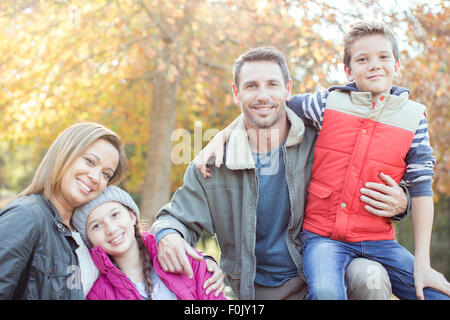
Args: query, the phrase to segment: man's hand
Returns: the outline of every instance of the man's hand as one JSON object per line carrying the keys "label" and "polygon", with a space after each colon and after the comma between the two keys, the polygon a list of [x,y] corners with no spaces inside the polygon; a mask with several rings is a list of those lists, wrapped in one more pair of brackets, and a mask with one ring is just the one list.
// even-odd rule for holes
{"label": "man's hand", "polygon": [[222,293],[225,287],[224,281],[225,275],[221,268],[219,268],[217,264],[213,261],[208,259],[206,261],[207,266],[207,270],[213,275],[208,279],[206,280],[203,286],[204,289],[206,289],[205,293],[208,294],[214,290],[216,290],[215,295],[217,297]]}
{"label": "man's hand", "polygon": [[201,260],[204,258],[196,252],[179,234],[175,233],[170,233],[165,236],[159,241],[158,246],[158,259],[164,271],[174,273],[185,273],[189,278],[193,278],[193,271],[190,263],[187,257],[187,254],[193,258],[197,260]]}
{"label": "man's hand", "polygon": [[364,187],[360,190],[362,194],[361,200],[366,203],[365,209],[372,214],[389,218],[398,214],[400,214],[406,211],[408,203],[406,195],[402,188],[388,175],[380,173],[380,177],[386,184],[367,182]]}
{"label": "man's hand", "polygon": [[[177,233],[169,233],[160,240],[158,244],[158,259],[164,271],[174,273],[185,273],[189,278],[193,279],[193,272],[192,267],[187,257],[187,254],[193,258],[200,261],[204,258],[199,254]],[[207,279],[203,285],[203,288],[206,289],[206,294],[208,294],[214,290],[216,290],[215,294],[216,298],[224,289],[224,274],[214,261],[206,260],[207,268],[212,275],[211,277]]]}

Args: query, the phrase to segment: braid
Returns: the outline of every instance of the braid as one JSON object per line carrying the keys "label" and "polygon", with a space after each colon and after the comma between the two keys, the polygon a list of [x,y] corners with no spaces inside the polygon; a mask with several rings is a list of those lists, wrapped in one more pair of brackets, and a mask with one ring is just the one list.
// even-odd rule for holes
{"label": "braid", "polygon": [[142,233],[139,224],[138,220],[135,225],[135,236],[137,241],[141,259],[143,267],[143,271],[144,277],[145,287],[147,294],[148,299],[151,300],[151,295],[153,287],[153,284],[151,278],[152,262],[143,241],[142,237]]}

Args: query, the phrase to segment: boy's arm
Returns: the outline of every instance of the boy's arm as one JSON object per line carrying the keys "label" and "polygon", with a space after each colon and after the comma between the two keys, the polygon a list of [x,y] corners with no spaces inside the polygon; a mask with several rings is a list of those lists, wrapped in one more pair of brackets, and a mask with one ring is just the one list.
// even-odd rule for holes
{"label": "boy's arm", "polygon": [[405,158],[407,165],[406,171],[403,179],[407,185],[412,198],[412,219],[414,234],[415,253],[414,272],[414,279],[417,297],[424,300],[423,287],[431,287],[450,295],[450,285],[443,275],[431,268],[429,251],[430,245],[434,212],[432,181],[433,171],[435,160],[432,154],[433,152],[429,142],[428,128],[426,118],[424,114],[416,131],[410,149]]}
{"label": "boy's arm", "polygon": [[410,192],[411,197],[433,196],[432,186],[433,168],[434,170],[435,159],[433,155],[433,150],[430,145],[427,122],[424,114],[415,133],[414,137],[409,150],[405,158],[405,161],[407,165],[405,174],[404,174],[403,179]]}
{"label": "boy's arm", "polygon": [[[322,91],[319,91],[314,94],[300,94],[292,96],[288,102],[287,100],[287,106],[295,112],[302,119],[320,131],[324,111],[326,104],[326,98],[328,97],[328,93],[327,89]],[[229,125],[215,136],[201,151],[194,160],[197,168],[200,171],[204,178],[210,178],[210,170],[207,165],[208,165],[211,158],[215,157],[215,166],[220,167],[223,163],[224,145],[237,125],[239,118],[243,116],[242,114]]]}
{"label": "boy's arm", "polygon": [[416,197],[412,199],[412,221],[414,233],[415,255],[415,262],[418,264],[428,266],[430,265],[429,249],[430,245],[432,228],[434,212],[434,208],[433,201],[431,197]]}
{"label": "boy's arm", "polygon": [[307,123],[315,127],[319,131],[320,131],[327,99],[329,93],[328,90],[323,90],[317,92],[313,94],[298,94],[291,97],[289,101],[287,101],[287,106],[297,114],[301,118]]}
{"label": "boy's arm", "polygon": [[432,182],[433,170],[435,162],[432,149],[429,142],[429,138],[426,118],[424,113],[415,134],[409,150],[405,158],[405,161],[407,165],[405,174],[400,185],[404,190],[408,198],[408,206],[405,214],[392,217],[392,221],[400,221],[410,214],[411,210],[411,198],[416,197],[428,196],[433,197]]}
{"label": "boy's arm", "polygon": [[201,173],[204,178],[210,178],[210,168],[207,166],[212,158],[215,157],[215,165],[218,169],[223,163],[224,147],[226,142],[234,130],[243,114],[241,114],[236,118],[224,129],[215,135],[211,140],[198,154],[193,161],[196,165],[197,168]]}
{"label": "boy's arm", "polygon": [[433,200],[432,197],[414,197],[412,200],[412,219],[414,234],[415,253],[414,268],[414,280],[417,298],[424,300],[423,287],[431,287],[445,293],[450,296],[450,285],[449,283],[442,274],[431,268],[430,261],[430,245],[432,229],[434,210]]}

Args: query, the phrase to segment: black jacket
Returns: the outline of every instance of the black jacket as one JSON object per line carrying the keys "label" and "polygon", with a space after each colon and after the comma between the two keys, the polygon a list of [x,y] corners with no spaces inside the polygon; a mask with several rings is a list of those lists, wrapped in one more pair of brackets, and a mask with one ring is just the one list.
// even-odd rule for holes
{"label": "black jacket", "polygon": [[80,271],[75,250],[78,246],[72,237],[71,232],[63,223],[59,214],[50,201],[39,194],[33,195],[16,199],[0,211],[0,299],[56,299],[61,300],[84,299],[80,276]]}

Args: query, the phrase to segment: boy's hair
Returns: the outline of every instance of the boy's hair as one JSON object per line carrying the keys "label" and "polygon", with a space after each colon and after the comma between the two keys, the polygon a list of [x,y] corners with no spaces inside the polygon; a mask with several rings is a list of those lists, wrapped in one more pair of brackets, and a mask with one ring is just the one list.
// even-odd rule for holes
{"label": "boy's hair", "polygon": [[355,41],[367,36],[376,35],[382,35],[386,37],[391,43],[396,63],[399,59],[399,52],[396,38],[390,29],[384,23],[377,21],[361,21],[351,25],[350,31],[345,35],[344,40],[344,57],[343,61],[346,67],[350,68],[351,54],[351,47]]}
{"label": "boy's hair", "polygon": [[245,62],[252,62],[267,61],[277,63],[280,67],[285,85],[287,85],[290,79],[289,71],[286,62],[285,58],[283,53],[273,47],[257,47],[249,50],[238,57],[233,66],[233,72],[234,82],[237,87],[239,87],[239,79],[240,71]]}

